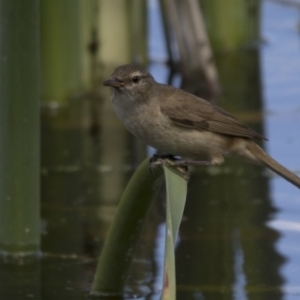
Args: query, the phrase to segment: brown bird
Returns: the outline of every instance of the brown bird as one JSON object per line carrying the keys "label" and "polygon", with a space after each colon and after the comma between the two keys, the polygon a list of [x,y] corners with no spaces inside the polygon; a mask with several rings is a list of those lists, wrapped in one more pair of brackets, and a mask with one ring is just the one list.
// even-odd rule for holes
{"label": "brown bird", "polygon": [[[198,165],[204,164],[209,165],[218,165],[224,162],[224,156],[234,154],[249,162],[266,166],[296,186],[300,189],[300,178],[277,162],[261,149],[253,140],[264,140],[264,137],[247,126],[221,108],[211,104],[205,100],[179,89],[156,82],[152,75],[141,67],[134,65],[124,65],[115,69],[110,78],[102,84],[111,88],[111,98],[112,104],[117,114],[131,133],[149,145],[167,154],[191,158],[197,161],[183,161],[184,163]],[[203,158],[207,162],[202,162]]]}

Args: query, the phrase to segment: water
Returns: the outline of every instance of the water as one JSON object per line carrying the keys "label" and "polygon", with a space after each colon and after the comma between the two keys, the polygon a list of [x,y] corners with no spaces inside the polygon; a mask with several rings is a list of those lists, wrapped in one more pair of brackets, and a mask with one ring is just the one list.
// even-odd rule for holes
{"label": "water", "polygon": [[[299,160],[300,134],[298,129],[300,125],[300,115],[299,86],[300,76],[299,71],[300,63],[299,48],[300,44],[299,37],[299,11],[292,8],[283,6],[266,3],[264,7],[264,13],[263,34],[267,41],[267,45],[262,49],[262,69],[264,81],[264,93],[265,107],[267,112],[266,125],[267,134],[271,141],[268,145],[268,152],[279,160],[289,168],[299,173],[300,159]],[[269,226],[276,229],[282,235],[276,245],[277,251],[286,257],[286,261],[280,272],[286,283],[282,286],[284,293],[284,299],[294,299],[300,296],[300,273],[297,267],[300,261],[299,248],[299,204],[300,196],[298,190],[290,188],[283,180],[276,178],[271,183],[272,187],[271,194],[273,202],[279,211],[274,218],[269,221]]]}
{"label": "water", "polygon": [[[0,299],[88,299],[99,253],[116,210],[118,201],[136,165],[148,150],[127,134],[120,122],[113,122],[103,106],[98,109],[102,115],[101,124],[91,124],[88,117],[89,111],[86,102],[76,102],[70,111],[55,111],[43,113],[42,142],[42,257],[36,260],[18,259],[9,264],[2,258],[0,265]],[[299,233],[300,195],[298,190],[283,179],[255,166],[230,158],[222,167],[194,169],[189,186],[189,194],[176,248],[178,299],[184,300],[195,299],[223,299],[246,300],[259,299],[291,300],[300,298],[299,266],[300,260]],[[239,64],[237,70],[229,71],[229,67],[220,71],[225,83],[224,95],[219,104],[237,115],[254,128],[266,135],[270,141],[263,144],[268,152],[291,170],[300,173],[299,149],[300,145],[300,80],[299,13],[295,8],[264,1],[262,33],[265,42],[258,53],[254,51],[229,59],[217,58],[219,63],[223,65],[234,63]],[[159,299],[163,275],[164,231],[164,200],[162,194],[155,203],[138,247],[126,290],[128,294],[139,295],[138,299]],[[166,58],[162,37],[156,35],[159,25],[157,17],[152,15],[151,29],[156,33],[150,36],[150,55],[155,62],[149,68],[159,82],[167,81],[168,69],[160,63]],[[177,76],[174,84],[178,85],[181,78]],[[150,1],[154,10],[156,1]],[[260,109],[264,112],[261,118]]]}

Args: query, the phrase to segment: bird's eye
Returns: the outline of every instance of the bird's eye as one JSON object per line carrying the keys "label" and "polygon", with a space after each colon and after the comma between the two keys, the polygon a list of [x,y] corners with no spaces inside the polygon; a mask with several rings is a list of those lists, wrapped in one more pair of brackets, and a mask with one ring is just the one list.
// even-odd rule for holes
{"label": "bird's eye", "polygon": [[141,77],[140,79],[140,76],[135,76],[132,78],[132,82],[136,84],[140,81]]}

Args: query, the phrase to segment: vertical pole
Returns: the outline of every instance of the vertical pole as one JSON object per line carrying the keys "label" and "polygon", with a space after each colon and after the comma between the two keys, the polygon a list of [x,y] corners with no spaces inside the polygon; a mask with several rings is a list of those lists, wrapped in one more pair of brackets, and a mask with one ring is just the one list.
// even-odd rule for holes
{"label": "vertical pole", "polygon": [[39,223],[39,188],[40,184],[39,164],[40,160],[39,119],[40,56],[39,49],[39,0],[33,0],[26,1],[20,0],[0,0],[0,126],[0,253],[13,254],[37,254],[40,246]]}
{"label": "vertical pole", "polygon": [[[98,57],[100,64],[101,79],[107,79],[115,68],[119,65],[129,63],[131,58],[129,15],[127,7],[128,2],[123,0],[99,0],[99,17],[98,21],[99,47]],[[103,89],[101,96],[104,100],[100,109],[99,119],[101,128],[99,136],[101,146],[100,153],[100,164],[110,164],[114,171],[107,174],[101,178],[101,187],[100,194],[104,196],[107,202],[114,203],[118,202],[120,196],[119,192],[124,187],[125,179],[125,174],[120,167],[126,163],[126,157],[124,154],[128,146],[128,131],[118,119],[112,108],[110,101],[110,91],[107,89]]]}
{"label": "vertical pole", "polygon": [[146,66],[148,62],[148,53],[147,46],[148,48],[147,29],[147,0],[130,0],[128,4],[129,20],[130,44],[131,60],[135,63]]}
{"label": "vertical pole", "polygon": [[45,103],[55,103],[63,106],[68,105],[71,97],[82,92],[84,79],[83,71],[82,26],[82,15],[81,17],[82,3],[80,0],[41,0],[41,52],[42,74],[42,101]]}
{"label": "vertical pole", "polygon": [[260,19],[260,12],[261,0],[229,0],[225,1],[215,0],[199,0],[206,20],[206,24],[211,43],[214,50],[217,51],[228,52],[237,50],[256,43],[259,39]]}

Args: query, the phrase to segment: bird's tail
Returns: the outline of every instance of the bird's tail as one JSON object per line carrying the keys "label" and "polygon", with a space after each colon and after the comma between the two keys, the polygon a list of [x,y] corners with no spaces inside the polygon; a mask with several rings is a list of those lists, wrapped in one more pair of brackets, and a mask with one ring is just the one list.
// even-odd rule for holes
{"label": "bird's tail", "polygon": [[295,174],[280,164],[266,153],[265,153],[263,149],[253,142],[251,142],[247,144],[247,146],[248,150],[254,155],[256,159],[276,173],[281,176],[294,185],[299,188],[300,188],[300,178]]}

